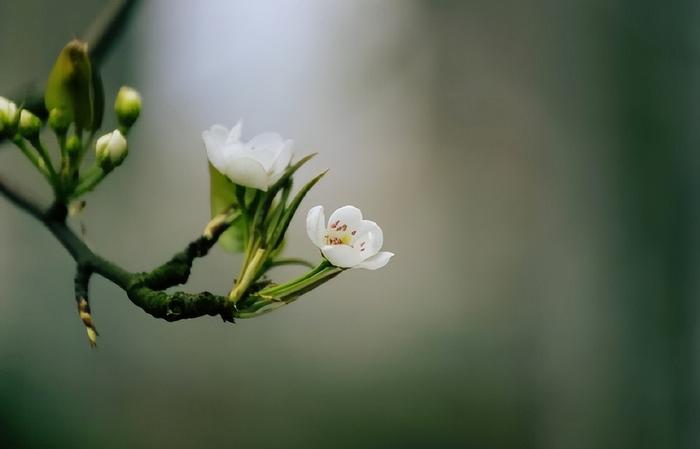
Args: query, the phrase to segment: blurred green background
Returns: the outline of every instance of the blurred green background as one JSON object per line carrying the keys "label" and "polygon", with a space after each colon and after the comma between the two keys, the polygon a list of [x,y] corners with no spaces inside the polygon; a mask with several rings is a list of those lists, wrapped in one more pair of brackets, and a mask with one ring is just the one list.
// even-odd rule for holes
{"label": "blurred green background", "polygon": [[[699,446],[697,306],[700,245],[700,156],[700,3],[691,0],[453,1],[369,0],[142,1],[102,68],[108,99],[125,83],[142,91],[145,107],[130,139],[130,158],[91,195],[82,218],[92,247],[132,270],[148,269],[172,255],[201,230],[208,217],[208,180],[201,131],[216,122],[230,126],[243,117],[245,137],[272,129],[295,140],[298,153],[321,152],[300,176],[332,169],[301,207],[356,205],[385,229],[385,248],[398,254],[387,267],[377,272],[352,271],[273,314],[228,326],[214,317],[170,324],[150,317],[132,305],[121,291],[98,277],[92,282],[92,312],[101,335],[98,350],[90,350],[72,298],[73,261],[42,227],[2,199],[0,203],[0,447],[5,448],[484,448],[694,448]],[[105,1],[0,0],[0,94],[10,95],[30,80],[43,81],[63,44],[86,29]],[[226,292],[241,260],[218,250],[196,264],[188,289]],[[48,201],[49,192],[15,148],[0,150],[0,175]],[[290,228],[289,254],[317,258],[299,217]],[[274,273],[280,280],[299,272],[291,267]]]}

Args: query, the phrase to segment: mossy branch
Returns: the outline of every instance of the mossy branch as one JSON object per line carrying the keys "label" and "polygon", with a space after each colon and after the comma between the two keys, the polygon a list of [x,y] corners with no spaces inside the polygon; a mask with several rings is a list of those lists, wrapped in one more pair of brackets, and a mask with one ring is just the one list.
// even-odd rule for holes
{"label": "mossy branch", "polygon": [[152,316],[170,321],[206,316],[221,316],[224,321],[233,322],[235,314],[234,305],[225,297],[206,292],[194,293],[179,292],[169,293],[162,290],[188,281],[191,267],[195,259],[206,255],[222,233],[229,227],[236,217],[235,213],[228,212],[216,217],[208,224],[203,233],[167,262],[151,271],[143,273],[132,273],[92,251],[66,224],[67,211],[64,204],[56,203],[48,209],[43,208],[35,202],[0,179],[0,193],[16,206],[44,224],[75,260],[78,270],[76,277],[76,296],[80,311],[82,297],[89,315],[89,307],[87,303],[87,288],[91,273],[97,274],[107,279],[125,291],[130,301]]}

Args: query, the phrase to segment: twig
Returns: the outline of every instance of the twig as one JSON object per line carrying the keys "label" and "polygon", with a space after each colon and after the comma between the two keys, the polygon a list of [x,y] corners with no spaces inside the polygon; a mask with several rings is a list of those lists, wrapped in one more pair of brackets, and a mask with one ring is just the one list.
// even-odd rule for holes
{"label": "twig", "polygon": [[92,318],[88,297],[89,283],[92,272],[85,267],[78,265],[74,281],[75,289],[75,297],[78,308],[79,316],[85,327],[88,338],[88,341],[91,347],[95,347],[98,334]]}
{"label": "twig", "polygon": [[235,310],[228,298],[207,292],[193,293],[180,292],[168,293],[161,290],[187,281],[194,258],[203,257],[235,219],[235,215],[230,214],[223,218],[217,217],[206,227],[205,232],[169,261],[150,272],[142,273],[132,273],[92,251],[66,224],[67,211],[64,204],[57,203],[45,210],[34,201],[10,186],[0,178],[0,193],[16,206],[43,223],[74,259],[79,269],[101,275],[125,291],[131,302],[153,316],[170,321],[174,321],[208,315],[220,315],[224,321],[233,322]]}

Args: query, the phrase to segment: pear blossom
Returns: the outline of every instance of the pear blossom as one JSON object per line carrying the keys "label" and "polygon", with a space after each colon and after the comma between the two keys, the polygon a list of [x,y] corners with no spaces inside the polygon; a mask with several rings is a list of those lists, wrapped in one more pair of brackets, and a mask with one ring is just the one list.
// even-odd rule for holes
{"label": "pear blossom", "polygon": [[283,139],[279,134],[269,132],[257,135],[247,142],[241,142],[242,122],[240,121],[230,130],[221,125],[215,125],[202,133],[206,148],[209,161],[220,172],[237,184],[258,189],[265,191],[278,180],[290,163],[292,156],[293,141]]}
{"label": "pear blossom", "polygon": [[337,209],[326,223],[323,206],[317,206],[308,211],[306,223],[307,233],[312,242],[319,248],[326,259],[335,266],[343,268],[362,268],[372,270],[380,268],[387,264],[394,254],[386,251],[380,251],[383,243],[383,233],[381,229],[375,222],[363,219],[361,211],[353,206],[345,206]]}

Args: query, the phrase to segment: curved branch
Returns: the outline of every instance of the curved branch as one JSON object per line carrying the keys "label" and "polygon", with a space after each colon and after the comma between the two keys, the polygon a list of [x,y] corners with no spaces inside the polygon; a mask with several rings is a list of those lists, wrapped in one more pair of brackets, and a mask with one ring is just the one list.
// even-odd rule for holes
{"label": "curved branch", "polygon": [[[99,274],[125,291],[131,302],[155,317],[173,321],[207,315],[220,315],[224,321],[234,322],[235,308],[227,297],[212,294],[208,292],[194,293],[178,292],[168,293],[161,290],[187,282],[195,258],[205,256],[222,234],[236,218],[236,214],[229,211],[216,217],[208,224],[203,233],[169,261],[153,270],[145,273],[132,273],[92,251],[66,224],[67,209],[63,203],[57,203],[45,210],[35,202],[9,185],[0,178],[0,194],[4,196],[12,203],[44,224],[69,253],[77,263],[79,272]],[[87,290],[87,276],[76,277],[76,295]]]}

